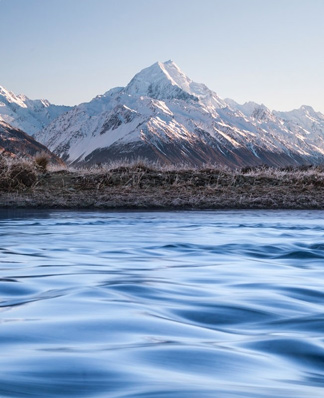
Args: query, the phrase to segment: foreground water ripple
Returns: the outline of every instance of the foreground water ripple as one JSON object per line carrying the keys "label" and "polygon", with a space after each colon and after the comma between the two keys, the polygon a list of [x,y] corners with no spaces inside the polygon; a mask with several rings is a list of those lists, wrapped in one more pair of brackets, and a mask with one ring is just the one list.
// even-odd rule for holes
{"label": "foreground water ripple", "polygon": [[323,398],[324,392],[324,212],[317,211],[301,212],[272,211],[118,213],[92,212],[0,211],[0,397],[80,397],[145,398]]}

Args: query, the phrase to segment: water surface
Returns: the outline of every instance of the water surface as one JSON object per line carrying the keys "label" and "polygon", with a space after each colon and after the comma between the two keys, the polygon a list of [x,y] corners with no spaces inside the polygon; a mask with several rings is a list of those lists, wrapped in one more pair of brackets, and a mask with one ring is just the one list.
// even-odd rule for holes
{"label": "water surface", "polygon": [[324,398],[324,212],[257,211],[137,213],[73,212],[2,212],[0,219],[0,397],[43,397],[176,398]]}

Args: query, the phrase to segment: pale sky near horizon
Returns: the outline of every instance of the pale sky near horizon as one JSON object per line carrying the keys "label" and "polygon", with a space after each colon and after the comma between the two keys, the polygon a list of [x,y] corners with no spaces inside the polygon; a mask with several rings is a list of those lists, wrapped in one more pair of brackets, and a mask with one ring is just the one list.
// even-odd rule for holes
{"label": "pale sky near horizon", "polygon": [[157,61],[173,60],[192,80],[204,83],[223,98],[232,98],[238,102],[253,101],[267,105],[270,109],[289,110],[307,104],[324,113],[324,0],[61,0],[0,0],[0,84],[13,92],[25,94],[32,99],[45,98],[54,103],[73,105],[89,100],[115,86],[125,86],[137,72]]}

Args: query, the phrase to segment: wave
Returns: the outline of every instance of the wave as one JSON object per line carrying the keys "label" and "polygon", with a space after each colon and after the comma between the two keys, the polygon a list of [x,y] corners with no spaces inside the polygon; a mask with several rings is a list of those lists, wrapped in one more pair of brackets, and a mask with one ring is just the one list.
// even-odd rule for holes
{"label": "wave", "polygon": [[0,215],[0,350],[0,397],[38,397],[185,398],[287,398],[319,398],[323,396],[324,364],[323,268],[324,246],[323,212],[182,212],[166,213],[38,212],[33,211],[13,216],[8,213]]}

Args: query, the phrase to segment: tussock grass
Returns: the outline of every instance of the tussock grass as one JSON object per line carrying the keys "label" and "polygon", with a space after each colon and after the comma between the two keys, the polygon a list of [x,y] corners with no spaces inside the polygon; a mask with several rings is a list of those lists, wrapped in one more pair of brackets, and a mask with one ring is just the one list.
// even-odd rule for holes
{"label": "tussock grass", "polygon": [[31,161],[25,160],[19,160],[0,156],[0,190],[24,189],[32,187],[36,183],[37,179],[37,173],[35,165]]}
{"label": "tussock grass", "polygon": [[49,165],[50,161],[49,155],[44,152],[41,152],[36,155],[34,160],[36,165],[36,167],[38,167],[41,172],[46,172]]}
{"label": "tussock grass", "polygon": [[258,208],[324,209],[324,166],[306,166],[291,168],[247,167],[235,170],[208,163],[198,168],[186,165],[167,166],[141,160],[129,162],[123,161],[97,165],[90,168],[68,168],[48,166],[44,169],[35,161],[5,159],[0,156],[0,207],[26,207],[91,208],[172,209],[193,208],[197,209]]}

